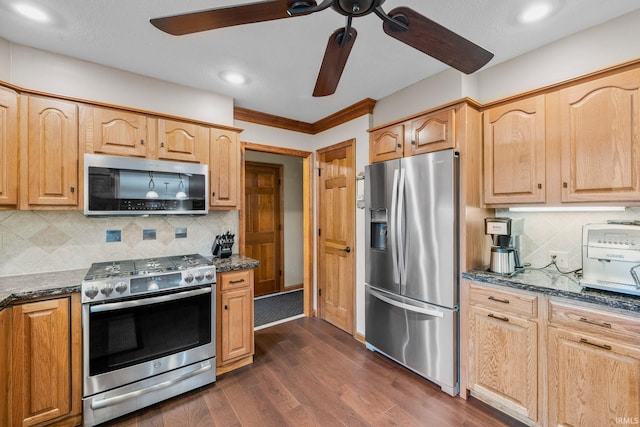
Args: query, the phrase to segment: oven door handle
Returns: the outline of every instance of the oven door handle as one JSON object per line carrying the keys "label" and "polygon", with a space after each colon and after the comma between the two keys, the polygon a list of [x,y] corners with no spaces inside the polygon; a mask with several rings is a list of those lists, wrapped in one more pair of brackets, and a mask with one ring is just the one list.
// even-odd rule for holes
{"label": "oven door handle", "polygon": [[111,311],[116,310],[141,306],[187,298],[212,292],[211,287],[207,287],[198,289],[172,294],[136,300],[130,301],[125,301],[112,303],[100,304],[90,306],[90,312],[94,313]]}
{"label": "oven door handle", "polygon": [[94,410],[102,409],[151,392],[166,388],[212,369],[212,364],[208,361],[201,363],[201,366],[178,377],[147,387],[127,393],[109,398],[100,400],[95,400],[91,402],[91,408]]}

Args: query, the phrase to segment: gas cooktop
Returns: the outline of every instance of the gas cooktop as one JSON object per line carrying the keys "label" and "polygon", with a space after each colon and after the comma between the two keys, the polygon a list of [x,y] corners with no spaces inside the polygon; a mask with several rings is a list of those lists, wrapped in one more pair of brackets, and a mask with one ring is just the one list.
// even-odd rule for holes
{"label": "gas cooktop", "polygon": [[214,284],[216,280],[215,275],[215,268],[208,259],[198,254],[141,259],[112,261],[92,264],[82,283],[82,294],[83,302],[101,301],[127,297],[138,294],[143,294],[201,285]]}

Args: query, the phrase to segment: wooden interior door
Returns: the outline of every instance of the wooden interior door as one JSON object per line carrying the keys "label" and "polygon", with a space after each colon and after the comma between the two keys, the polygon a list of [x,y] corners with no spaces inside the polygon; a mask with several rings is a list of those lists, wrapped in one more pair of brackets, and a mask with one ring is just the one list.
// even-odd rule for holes
{"label": "wooden interior door", "polygon": [[318,207],[319,234],[318,239],[318,305],[320,317],[347,332],[353,334],[354,330],[354,302],[355,284],[354,271],[355,255],[354,251],[355,217],[355,140],[350,140],[318,151],[320,170],[318,196],[319,200]]}
{"label": "wooden interior door", "polygon": [[254,295],[259,296],[282,291],[283,277],[283,254],[282,240],[283,228],[281,200],[282,165],[252,162],[245,162],[245,204],[246,214],[244,255],[261,261],[255,272]]}

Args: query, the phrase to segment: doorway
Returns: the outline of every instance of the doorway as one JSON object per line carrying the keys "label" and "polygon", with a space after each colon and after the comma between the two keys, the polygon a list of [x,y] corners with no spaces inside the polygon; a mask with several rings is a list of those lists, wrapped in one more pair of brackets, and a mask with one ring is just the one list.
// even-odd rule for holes
{"label": "doorway", "polygon": [[321,318],[351,334],[354,334],[355,314],[355,190],[355,140],[352,139],[317,151],[319,164],[318,201],[318,310]]}
{"label": "doorway", "polygon": [[[243,192],[245,191],[247,175],[247,163],[261,163],[280,164],[285,162],[282,180],[282,197],[279,203],[283,209],[281,237],[283,242],[281,287],[285,293],[295,289],[303,288],[304,310],[304,316],[314,316],[312,284],[313,277],[312,206],[311,190],[312,174],[312,157],[313,153],[309,152],[246,142],[242,142],[241,146],[243,163],[242,184]],[[297,206],[299,220],[292,221],[287,214],[288,204],[294,198],[287,191],[287,183],[289,179],[286,165],[287,161],[298,164],[299,176],[293,179],[301,186],[301,193],[298,197]],[[240,229],[248,231],[247,224],[249,220],[249,205],[245,193],[243,206],[240,213]],[[239,246],[243,255],[258,259],[257,255],[250,254],[244,249],[247,247],[249,232],[240,233]],[[287,232],[297,236],[297,242],[293,243]],[[288,273],[294,272],[293,277]]]}

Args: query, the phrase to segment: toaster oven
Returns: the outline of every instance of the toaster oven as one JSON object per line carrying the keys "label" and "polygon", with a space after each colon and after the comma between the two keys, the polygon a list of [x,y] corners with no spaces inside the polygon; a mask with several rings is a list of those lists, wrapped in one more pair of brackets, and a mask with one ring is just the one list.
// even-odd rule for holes
{"label": "toaster oven", "polygon": [[582,253],[583,276],[580,282],[581,286],[636,295],[640,295],[640,222],[610,222],[603,224],[587,224],[583,226]]}

